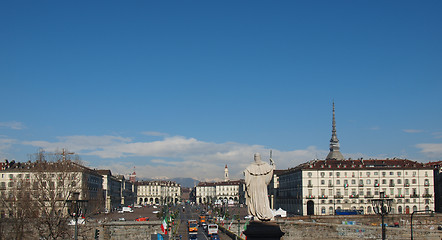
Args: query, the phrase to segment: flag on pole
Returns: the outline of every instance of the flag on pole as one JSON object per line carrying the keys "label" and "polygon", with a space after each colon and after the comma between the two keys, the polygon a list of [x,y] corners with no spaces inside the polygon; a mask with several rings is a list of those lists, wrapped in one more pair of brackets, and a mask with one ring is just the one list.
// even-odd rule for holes
{"label": "flag on pole", "polygon": [[161,224],[161,229],[165,235],[166,233],[167,235],[167,224],[166,219],[163,219],[162,226]]}
{"label": "flag on pole", "polygon": [[231,222],[229,225],[228,230],[230,230],[233,223],[233,218]]}

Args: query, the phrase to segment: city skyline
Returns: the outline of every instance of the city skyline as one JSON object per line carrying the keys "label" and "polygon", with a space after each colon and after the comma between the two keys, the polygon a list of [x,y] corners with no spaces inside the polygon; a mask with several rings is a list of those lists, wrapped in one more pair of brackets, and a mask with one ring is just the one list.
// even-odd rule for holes
{"label": "city skyline", "polygon": [[332,102],[336,108],[336,127],[341,151],[345,158],[405,158],[422,162],[439,161],[442,154],[442,93],[442,54],[441,1],[420,3],[409,1],[371,2],[335,1],[297,2],[285,1],[277,3],[244,1],[211,3],[202,1],[159,3],[137,1],[126,3],[112,1],[92,2],[0,2],[0,26],[5,37],[0,39],[0,78],[1,84],[0,159],[25,161],[40,148],[50,151],[66,149],[79,155],[88,167],[109,169],[116,174],[130,174],[135,167],[138,177],[191,177],[203,180],[223,180],[224,166],[228,165],[231,179],[238,179],[257,151],[267,160],[271,149],[277,169],[286,169],[313,159],[325,159],[328,153],[332,129]]}

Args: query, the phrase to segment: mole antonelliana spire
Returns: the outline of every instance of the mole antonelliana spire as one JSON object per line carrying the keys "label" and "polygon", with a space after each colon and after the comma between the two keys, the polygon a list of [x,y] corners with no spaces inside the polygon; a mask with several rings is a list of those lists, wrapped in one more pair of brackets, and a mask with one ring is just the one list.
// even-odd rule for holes
{"label": "mole antonelliana spire", "polygon": [[332,131],[332,136],[330,142],[330,151],[328,155],[327,156],[326,160],[344,160],[344,158],[341,152],[340,151],[339,141],[337,137],[336,130],[335,111],[335,106],[333,101],[333,112]]}

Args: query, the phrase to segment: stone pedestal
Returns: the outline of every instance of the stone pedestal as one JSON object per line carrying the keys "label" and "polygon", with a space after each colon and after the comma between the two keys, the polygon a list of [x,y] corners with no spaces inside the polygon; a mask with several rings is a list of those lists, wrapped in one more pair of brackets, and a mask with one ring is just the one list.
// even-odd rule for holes
{"label": "stone pedestal", "polygon": [[266,222],[252,221],[247,227],[246,231],[243,232],[247,236],[247,240],[253,240],[257,239],[262,240],[280,240],[280,239],[285,233],[281,231],[279,225],[274,222]]}

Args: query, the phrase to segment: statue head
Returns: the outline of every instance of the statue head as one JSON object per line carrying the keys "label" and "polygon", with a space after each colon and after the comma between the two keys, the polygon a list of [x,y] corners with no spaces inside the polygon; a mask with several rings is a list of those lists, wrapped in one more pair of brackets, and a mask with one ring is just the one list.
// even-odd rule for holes
{"label": "statue head", "polygon": [[255,163],[261,163],[262,162],[261,159],[261,155],[259,153],[255,153],[254,155],[254,159]]}

